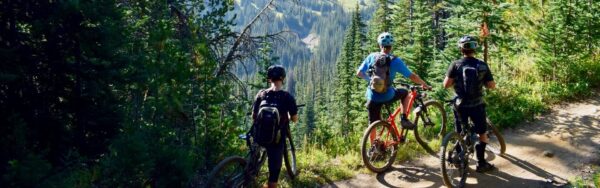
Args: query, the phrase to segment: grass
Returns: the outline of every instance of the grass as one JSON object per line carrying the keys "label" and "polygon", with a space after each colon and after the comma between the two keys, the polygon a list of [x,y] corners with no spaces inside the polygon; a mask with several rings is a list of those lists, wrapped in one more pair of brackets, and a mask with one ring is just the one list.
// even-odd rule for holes
{"label": "grass", "polygon": [[297,162],[300,173],[295,180],[290,181],[290,179],[285,177],[284,172],[280,178],[282,187],[318,187],[321,185],[332,183],[339,180],[353,178],[362,168],[362,161],[358,152],[356,151],[350,151],[346,153],[335,156],[328,154],[326,150],[315,144],[311,144],[302,149],[297,155],[298,160]]}
{"label": "grass", "polygon": [[[360,145],[356,145],[359,141],[356,139],[362,135],[357,134],[341,138],[346,138],[346,142],[354,142],[356,143],[332,144],[311,143],[304,139],[302,144],[304,147],[300,149],[297,155],[300,172],[296,179],[291,180],[285,176],[285,167],[282,167],[282,172],[280,176],[280,185],[283,187],[316,187],[355,177],[358,173],[367,174],[374,174],[364,167],[360,152]],[[408,142],[400,147],[396,158],[395,165],[403,161],[412,160],[418,157],[426,154],[426,152],[415,140],[412,131],[408,135]],[[441,140],[434,141],[433,145],[439,147]],[[349,148],[343,146],[353,146]],[[343,141],[337,140],[338,143]],[[343,147],[342,149],[336,147]]]}
{"label": "grass", "polygon": [[580,176],[570,181],[570,186],[574,188],[590,188],[594,187],[599,188],[600,186],[600,167],[598,166],[593,166],[592,168],[594,172],[594,173],[589,176],[583,176],[585,177]]}

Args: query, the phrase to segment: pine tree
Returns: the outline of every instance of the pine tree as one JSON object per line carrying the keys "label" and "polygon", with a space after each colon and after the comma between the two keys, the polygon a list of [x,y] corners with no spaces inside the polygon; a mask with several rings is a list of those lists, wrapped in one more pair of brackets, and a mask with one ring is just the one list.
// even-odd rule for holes
{"label": "pine tree", "polygon": [[538,38],[541,43],[541,57],[537,64],[542,74],[546,76],[546,80],[556,81],[563,84],[576,82],[587,75],[586,71],[582,71],[579,67],[582,63],[586,61],[586,58],[591,56],[592,49],[598,49],[598,37],[591,36],[598,36],[598,28],[600,28],[600,24],[596,23],[592,24],[591,20],[596,20],[600,19],[600,15],[596,14],[589,14],[588,11],[595,7],[600,7],[600,5],[583,0],[577,1],[572,1],[558,0],[547,4],[548,8],[543,20],[539,27],[539,31]]}
{"label": "pine tree", "polygon": [[358,4],[352,16],[352,20],[346,34],[341,54],[336,64],[337,68],[336,90],[336,101],[338,109],[341,132],[345,135],[349,133],[354,128],[353,123],[355,115],[350,112],[355,111],[358,106],[354,104],[357,99],[355,94],[357,90],[362,91],[357,87],[360,80],[356,78],[355,73],[358,66],[362,63],[362,59],[364,55],[364,51],[363,48],[365,40],[364,31],[364,24],[362,23]]}
{"label": "pine tree", "polygon": [[367,49],[371,51],[379,51],[379,47],[376,40],[377,36],[383,32],[389,32],[395,27],[391,20],[393,12],[391,10],[390,5],[393,3],[389,0],[377,0],[378,4],[377,3],[377,8],[371,19],[368,24],[368,31],[367,38],[369,39],[367,45]]}

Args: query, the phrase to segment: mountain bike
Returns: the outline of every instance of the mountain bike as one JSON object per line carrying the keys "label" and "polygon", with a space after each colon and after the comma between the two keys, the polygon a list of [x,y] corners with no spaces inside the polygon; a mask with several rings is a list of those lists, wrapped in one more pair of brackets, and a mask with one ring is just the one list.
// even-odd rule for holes
{"label": "mountain bike", "polygon": [[[478,140],[477,134],[471,131],[471,127],[473,127],[473,123],[470,120],[462,129],[460,133],[453,131],[449,133],[443,138],[440,151],[441,172],[444,183],[447,187],[464,187],[467,177],[469,169],[469,159],[474,156],[475,150],[475,144]],[[488,131],[486,133],[489,139],[486,150],[491,152],[497,155],[501,155],[505,153],[506,147],[503,136],[502,136],[497,128],[491,124],[490,120],[486,118]],[[453,110],[457,110],[455,105],[457,97],[453,99],[445,101]]]}
{"label": "mountain bike", "polygon": [[[400,146],[407,141],[407,135],[409,130],[397,126],[395,121],[403,107],[399,105],[392,114],[389,108],[390,104],[384,104],[385,108],[390,116],[385,120],[379,120],[370,124],[364,133],[361,143],[361,153],[364,164],[370,170],[377,173],[385,171],[391,166],[394,161]],[[442,104],[434,100],[423,101],[427,96],[422,87],[418,86],[399,83],[409,89],[409,106],[414,107],[413,111],[415,115],[413,122],[416,126],[414,129],[414,136],[418,143],[430,153],[435,155],[435,152],[431,149],[434,141],[438,140],[445,134],[446,128],[446,114]],[[411,112],[411,107],[405,114],[409,115]]]}
{"label": "mountain bike", "polygon": [[[208,174],[206,188],[219,187],[256,187],[256,179],[259,175],[262,166],[267,159],[266,149],[255,142],[251,130],[248,133],[240,135],[239,138],[245,141],[249,151],[246,158],[238,156],[232,156],[225,159],[218,163],[214,169]],[[299,174],[296,161],[296,150],[289,127],[287,130],[287,135],[284,141],[284,151],[283,156],[287,174],[289,178],[293,179]],[[297,107],[302,107],[305,105],[297,105]]]}

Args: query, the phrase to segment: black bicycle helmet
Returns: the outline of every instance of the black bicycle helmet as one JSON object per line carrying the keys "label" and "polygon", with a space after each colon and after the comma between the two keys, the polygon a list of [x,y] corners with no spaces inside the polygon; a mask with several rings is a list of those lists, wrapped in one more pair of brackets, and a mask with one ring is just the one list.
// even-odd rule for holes
{"label": "black bicycle helmet", "polygon": [[477,42],[475,38],[467,35],[459,39],[458,43],[458,47],[462,49],[476,49],[477,47]]}
{"label": "black bicycle helmet", "polygon": [[286,76],[285,70],[283,66],[279,65],[273,65],[269,67],[267,71],[267,78],[272,80],[274,81],[279,80],[283,80]]}

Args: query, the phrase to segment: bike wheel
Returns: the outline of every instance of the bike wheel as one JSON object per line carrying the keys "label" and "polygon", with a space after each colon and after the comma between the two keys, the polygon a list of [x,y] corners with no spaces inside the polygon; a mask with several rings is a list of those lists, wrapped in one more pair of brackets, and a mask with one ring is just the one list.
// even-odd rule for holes
{"label": "bike wheel", "polygon": [[298,174],[298,172],[296,160],[296,153],[294,144],[291,135],[288,135],[286,139],[285,138],[284,149],[285,149],[284,154],[284,160],[286,168],[287,173],[290,178],[290,179],[294,179]]}
{"label": "bike wheel", "polygon": [[[465,152],[458,153],[455,151],[455,147],[460,147],[463,145],[460,137],[456,132],[451,132],[446,135],[443,139],[441,144],[440,155],[439,153],[441,164],[441,173],[444,183],[448,187],[464,187],[467,177],[468,167],[468,157],[465,156]],[[462,151],[466,151],[466,149],[462,149]]]}
{"label": "bike wheel", "polygon": [[208,177],[206,187],[241,187],[245,185],[249,182],[245,173],[246,160],[244,158],[236,156],[232,156],[234,157],[229,157],[220,162],[211,172]]}
{"label": "bike wheel", "polygon": [[389,168],[393,163],[395,159],[398,149],[399,142],[397,136],[388,123],[380,120],[373,123],[368,127],[363,136],[361,143],[361,152],[363,161],[366,167],[370,170],[377,173],[383,172]]}
{"label": "bike wheel", "polygon": [[426,101],[422,110],[418,112],[414,122],[416,126],[414,132],[415,138],[420,145],[428,152],[433,155],[436,155],[436,151],[433,149],[439,148],[442,138],[446,134],[447,116],[443,105],[436,101],[430,100],[432,101]]}
{"label": "bike wheel", "polygon": [[497,155],[501,155],[505,153],[506,149],[506,147],[504,139],[502,135],[498,129],[493,125],[489,119],[487,119],[487,126],[488,132],[487,130],[487,135],[489,139],[486,149],[487,150]]}

